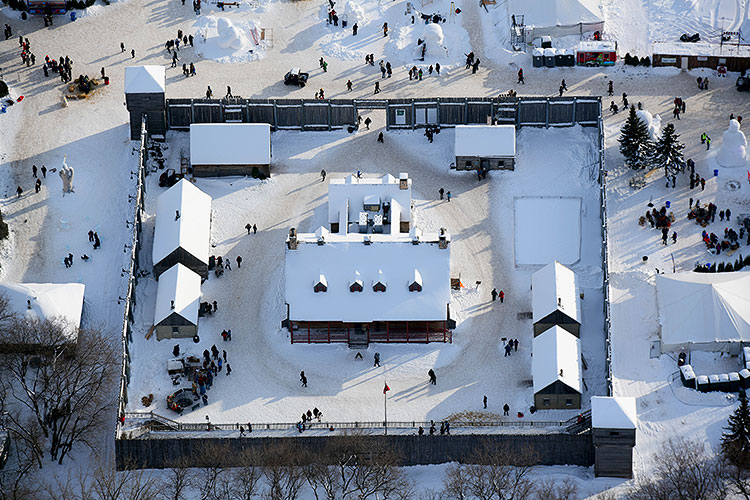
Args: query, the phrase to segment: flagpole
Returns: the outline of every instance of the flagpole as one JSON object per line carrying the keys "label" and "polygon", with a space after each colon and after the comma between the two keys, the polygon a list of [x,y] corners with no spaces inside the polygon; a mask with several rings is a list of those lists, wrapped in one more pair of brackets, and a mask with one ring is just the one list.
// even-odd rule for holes
{"label": "flagpole", "polygon": [[[388,391],[384,390],[384,434],[387,435],[387,392]],[[386,386],[387,388],[387,384],[386,382]]]}

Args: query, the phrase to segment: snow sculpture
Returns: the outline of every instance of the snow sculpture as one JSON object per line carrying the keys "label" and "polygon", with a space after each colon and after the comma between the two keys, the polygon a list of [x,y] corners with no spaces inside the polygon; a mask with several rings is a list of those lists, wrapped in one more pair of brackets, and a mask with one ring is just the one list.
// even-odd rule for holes
{"label": "snow sculpture", "polygon": [[74,192],[73,184],[74,170],[73,168],[68,166],[66,162],[67,157],[65,154],[62,165],[60,169],[59,174],[63,184],[62,188],[63,190],[63,195],[66,193],[70,193]]}
{"label": "snow sculpture", "polygon": [[746,162],[747,146],[747,142],[745,134],[740,129],[740,124],[737,120],[732,119],[727,130],[723,133],[722,140],[722,144],[716,156],[717,163],[725,167],[739,167],[744,166]]}
{"label": "snow sculpture", "polygon": [[217,42],[220,48],[238,50],[242,48],[243,44],[241,31],[229,20],[225,18],[219,18],[217,22],[218,41]]}
{"label": "snow sculpture", "polygon": [[643,121],[647,126],[649,135],[651,140],[655,141],[659,139],[661,135],[661,119],[659,114],[652,116],[651,113],[645,110],[637,110],[636,113],[639,119]]}
{"label": "snow sculpture", "polygon": [[[435,23],[430,23],[425,25],[422,37],[422,39],[427,46],[427,50],[434,50],[435,47],[442,47],[444,39],[443,31],[440,25]],[[432,52],[434,54],[436,53]]]}
{"label": "snow sculpture", "polygon": [[360,29],[366,20],[365,12],[360,3],[354,0],[348,0],[343,7],[343,15],[342,19],[346,19],[348,24],[351,25],[357,23]]}

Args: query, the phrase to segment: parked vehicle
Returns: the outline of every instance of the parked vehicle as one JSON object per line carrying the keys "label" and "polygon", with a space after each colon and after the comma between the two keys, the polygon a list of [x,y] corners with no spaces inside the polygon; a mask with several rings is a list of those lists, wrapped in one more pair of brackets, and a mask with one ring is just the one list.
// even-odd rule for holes
{"label": "parked vehicle", "polygon": [[309,73],[303,72],[298,68],[293,68],[284,76],[284,85],[297,85],[300,87],[304,87],[307,82],[309,77]]}

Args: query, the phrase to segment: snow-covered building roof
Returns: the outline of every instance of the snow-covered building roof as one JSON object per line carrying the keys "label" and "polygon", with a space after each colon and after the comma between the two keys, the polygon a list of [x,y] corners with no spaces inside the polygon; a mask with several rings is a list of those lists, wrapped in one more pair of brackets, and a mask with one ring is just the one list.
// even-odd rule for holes
{"label": "snow-covered building roof", "polygon": [[77,331],[80,325],[84,299],[85,285],[80,283],[43,284],[37,283],[7,283],[0,283],[0,293],[6,297],[11,311],[28,319],[53,321],[62,320],[70,335],[77,337]]}
{"label": "snow-covered building roof", "polygon": [[270,124],[262,123],[192,123],[190,127],[190,156],[192,165],[270,165],[271,152]]}
{"label": "snow-covered building roof", "polygon": [[532,343],[532,373],[534,394],[559,381],[577,392],[581,393],[581,375],[580,340],[570,333],[557,326],[555,326],[533,338]]}
{"label": "snow-covered building roof", "polygon": [[699,42],[693,43],[687,42],[672,41],[668,42],[655,42],[652,46],[652,54],[667,55],[717,57],[750,57],[750,45],[745,45],[736,46],[736,44],[728,43],[722,45],[714,43],[704,42]]}
{"label": "snow-covered building roof", "polygon": [[572,25],[580,23],[591,23],[604,22],[597,0],[549,0],[534,2],[526,0],[508,0],[508,12],[512,14],[523,15],[525,25],[532,27],[548,27]]}
{"label": "snow-covered building roof", "polygon": [[185,178],[158,196],[152,258],[155,265],[180,247],[202,262],[208,263],[211,210],[211,197],[202,191]]}
{"label": "snow-covered building roof", "polygon": [[750,272],[740,271],[725,273],[699,273],[689,272],[670,274],[660,274],[656,276],[657,301],[661,328],[662,349],[667,351],[681,349],[691,345],[708,350],[726,350],[730,343],[750,342]]}
{"label": "snow-covered building roof", "polygon": [[[289,319],[293,321],[336,321],[361,323],[376,321],[434,321],[447,319],[447,306],[450,302],[450,246],[439,248],[439,234],[421,234],[419,245],[414,243],[409,235],[338,233],[320,232],[299,234],[297,249],[286,249],[285,272],[285,286],[286,302],[289,306]],[[314,288],[321,280],[322,275],[325,281],[326,292],[315,292]],[[373,286],[379,282],[385,285],[385,291],[374,291]],[[360,287],[351,287],[357,282],[361,283],[363,291],[357,291]],[[411,292],[410,284],[419,283]]]}
{"label": "snow-covered building roof", "polygon": [[166,82],[165,81],[165,67],[160,65],[148,65],[144,66],[130,66],[125,68],[125,79],[124,86],[126,94],[131,93],[165,93]]}
{"label": "snow-covered building roof", "polygon": [[482,157],[516,157],[516,133],[514,125],[456,125],[455,130],[455,156]]}
{"label": "snow-covered building roof", "polygon": [[596,428],[615,429],[637,429],[637,424],[636,398],[632,397],[614,397],[592,396],[591,403],[592,427]]}
{"label": "snow-covered building roof", "polygon": [[578,45],[576,50],[580,52],[616,52],[616,46],[615,42],[609,41],[581,41]]}
{"label": "snow-covered building roof", "polygon": [[[350,222],[359,221],[360,213],[366,212],[365,205],[375,202],[379,204],[382,211],[382,204],[386,202],[391,205],[391,220],[395,222],[398,214],[398,221],[411,221],[411,189],[412,181],[406,173],[401,173],[397,179],[389,173],[379,177],[358,177],[354,175],[348,175],[343,178],[337,178],[329,180],[328,193],[328,223],[336,223],[342,221],[343,212],[347,214],[346,220]],[[338,230],[343,233],[347,230],[344,226]],[[406,189],[401,188],[403,179]]]}
{"label": "snow-covered building roof", "polygon": [[559,310],[572,319],[580,323],[580,313],[575,272],[556,261],[554,261],[532,274],[532,310],[534,323]]}
{"label": "snow-covered building roof", "polygon": [[174,314],[178,315],[187,320],[193,325],[197,325],[201,290],[201,276],[179,263],[161,274],[159,278],[155,306],[154,325],[157,325]]}

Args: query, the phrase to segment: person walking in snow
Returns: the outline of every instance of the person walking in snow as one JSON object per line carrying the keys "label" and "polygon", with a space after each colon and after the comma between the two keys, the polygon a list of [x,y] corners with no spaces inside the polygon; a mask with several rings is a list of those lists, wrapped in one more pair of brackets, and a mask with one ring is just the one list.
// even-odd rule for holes
{"label": "person walking in snow", "polygon": [[300,381],[302,385],[302,387],[307,387],[307,378],[305,375],[304,371],[301,371],[300,374]]}
{"label": "person walking in snow", "polygon": [[562,78],[561,87],[564,91],[567,91],[568,89],[564,78],[563,80]]}
{"label": "person walking in snow", "polygon": [[231,98],[233,97],[232,93],[231,88],[230,86],[227,86],[227,90],[225,98]]}
{"label": "person walking in snow", "polygon": [[624,108],[626,108],[630,105],[628,105],[627,95],[624,91],[622,95],[622,100]]}
{"label": "person walking in snow", "polygon": [[487,405],[488,399],[486,395],[484,395],[483,398],[483,405],[484,409],[487,409]]}
{"label": "person walking in snow", "polygon": [[352,25],[352,35],[355,36],[357,35],[358,28],[358,24],[357,23],[354,23],[353,27]]}
{"label": "person walking in snow", "polygon": [[[476,74],[478,70],[480,64],[480,60],[478,57],[475,62],[472,65],[472,74]],[[420,74],[420,81],[421,79],[421,72]]]}
{"label": "person walking in snow", "polygon": [[513,342],[514,348],[514,352],[517,352],[519,341],[518,343],[518,339],[514,339]]}
{"label": "person walking in snow", "polygon": [[672,234],[672,238],[673,244],[676,244],[677,240],[677,234],[675,230]]}
{"label": "person walking in snow", "polygon": [[352,91],[352,84],[351,80],[348,80],[346,84],[347,90],[348,91]]}
{"label": "person walking in snow", "polygon": [[451,200],[451,193],[452,192],[448,191],[447,190],[446,195],[447,202],[450,202]]}
{"label": "person walking in snow", "polygon": [[374,355],[374,367],[380,367],[380,353],[378,352],[377,351]]}
{"label": "person walking in snow", "polygon": [[509,406],[506,402],[503,407],[503,415],[505,416],[509,416],[510,407]]}
{"label": "person walking in snow", "polygon": [[19,198],[21,197],[23,193],[23,189],[20,187],[22,186],[18,186],[16,191],[17,193],[17,198]]}
{"label": "person walking in snow", "polygon": [[492,301],[494,301],[497,299],[498,293],[496,289],[497,288],[493,288],[491,292]]}
{"label": "person walking in snow", "polygon": [[177,66],[177,61],[179,60],[175,51],[172,56],[172,60],[171,67],[174,68]]}
{"label": "person walking in snow", "polygon": [[206,99],[211,99],[211,98],[213,94],[212,90],[210,86],[207,86],[206,97]]}
{"label": "person walking in snow", "polygon": [[381,92],[379,82],[376,81],[374,85],[374,94],[377,94]]}
{"label": "person walking in snow", "polygon": [[101,245],[101,243],[97,232],[95,232],[94,235],[93,249],[99,249]]}
{"label": "person walking in snow", "polygon": [[246,231],[247,229],[247,234],[250,235],[252,228],[252,227],[248,222],[245,226]]}
{"label": "person walking in snow", "polygon": [[525,84],[523,72],[523,70],[521,67],[518,72],[518,79],[517,83]]}
{"label": "person walking in snow", "polygon": [[436,375],[433,369],[429,369],[428,374],[429,378],[429,382],[433,385],[436,385]]}
{"label": "person walking in snow", "polygon": [[253,224],[253,234],[257,234],[257,228],[256,224]]}
{"label": "person walking in snow", "polygon": [[[367,117],[364,121],[367,131],[368,130],[370,129],[370,125],[372,122],[373,121],[369,118],[371,117]],[[376,84],[377,86],[377,81]]]}
{"label": "person walking in snow", "polygon": [[35,185],[35,192],[38,194],[40,192],[42,183],[41,184],[41,180],[37,178]]}
{"label": "person walking in snow", "polygon": [[323,181],[324,183],[326,176],[326,172],[323,168],[320,173],[322,183]]}
{"label": "person walking in snow", "polygon": [[613,81],[610,80],[608,83],[608,94],[609,96],[613,96],[614,91],[613,90]]}
{"label": "person walking in snow", "polygon": [[378,135],[377,142],[382,143],[384,143],[384,138],[382,130]]}
{"label": "person walking in snow", "polygon": [[503,304],[505,295],[503,291],[499,291],[498,296],[499,297],[501,304],[502,302]]}
{"label": "person walking in snow", "polygon": [[135,58],[135,51],[133,48],[131,51],[131,58]]}
{"label": "person walking in snow", "polygon": [[444,199],[444,190],[441,186],[438,191],[439,191],[439,199],[442,200]]}
{"label": "person walking in snow", "polygon": [[231,367],[227,362],[226,367],[226,374],[227,376],[230,375],[231,371],[232,371]]}
{"label": "person walking in snow", "polygon": [[88,236],[89,242],[93,242],[94,240],[94,234],[93,230],[91,230],[88,232]]}
{"label": "person walking in snow", "polygon": [[37,169],[36,165],[32,165],[32,176],[35,178],[37,178]]}
{"label": "person walking in snow", "polygon": [[230,260],[228,258],[224,260],[225,265],[224,268],[228,270],[231,270]]}
{"label": "person walking in snow", "polygon": [[242,260],[243,260],[241,256],[238,255],[236,258],[237,266],[239,270],[241,267]]}

